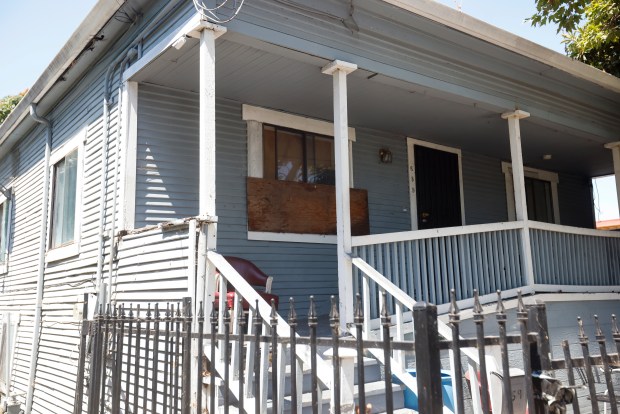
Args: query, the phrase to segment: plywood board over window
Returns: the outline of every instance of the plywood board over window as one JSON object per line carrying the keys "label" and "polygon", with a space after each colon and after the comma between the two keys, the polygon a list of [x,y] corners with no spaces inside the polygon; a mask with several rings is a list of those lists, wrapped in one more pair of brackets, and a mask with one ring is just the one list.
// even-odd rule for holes
{"label": "plywood board over window", "polygon": [[[335,186],[282,181],[276,180],[247,177],[247,185],[248,231],[308,234],[336,234],[336,211]],[[353,235],[364,235],[369,234],[369,221],[367,195],[367,191],[359,189],[350,189],[351,205],[351,230]]]}

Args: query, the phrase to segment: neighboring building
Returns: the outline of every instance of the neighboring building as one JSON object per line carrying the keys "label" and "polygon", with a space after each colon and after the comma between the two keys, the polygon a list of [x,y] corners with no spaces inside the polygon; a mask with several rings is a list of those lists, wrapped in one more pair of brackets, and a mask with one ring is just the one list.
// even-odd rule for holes
{"label": "neighboring building", "polygon": [[[366,263],[415,299],[446,305],[452,288],[467,307],[476,288],[488,302],[497,289],[512,298],[516,293],[589,292],[591,300],[616,300],[620,282],[620,234],[595,230],[590,178],[612,173],[620,122],[620,80],[429,0],[285,1],[246,0],[235,17],[227,7],[221,9],[231,20],[217,27],[203,22],[190,1],[101,0],[0,128],[0,313],[10,314],[16,328],[15,352],[9,354],[12,393],[33,412],[71,413],[75,386],[82,295],[93,294],[88,304],[115,302],[177,301],[186,296],[211,303],[214,268],[202,253],[209,250],[250,259],[274,278],[273,292],[282,298],[295,297],[300,315],[307,311],[309,293],[317,298],[322,314],[327,312],[330,295],[339,294],[343,319],[351,321],[354,292],[368,290],[367,311],[377,315],[377,276]],[[281,300],[280,312],[287,311],[287,300]]]}
{"label": "neighboring building", "polygon": [[605,220],[597,221],[596,224],[596,228],[602,230],[616,230],[620,229],[620,219],[608,219],[610,220]]}

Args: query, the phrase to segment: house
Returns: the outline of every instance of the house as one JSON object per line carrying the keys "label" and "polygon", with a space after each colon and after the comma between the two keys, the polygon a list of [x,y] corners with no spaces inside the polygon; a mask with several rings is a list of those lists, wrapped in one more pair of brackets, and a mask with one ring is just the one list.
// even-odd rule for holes
{"label": "house", "polygon": [[105,303],[175,302],[188,295],[209,310],[214,296],[216,266],[240,292],[236,275],[212,252],[248,258],[274,278],[273,291],[282,298],[295,297],[300,315],[307,310],[309,293],[316,297],[321,312],[327,312],[330,295],[339,295],[343,327],[352,319],[354,293],[364,292],[366,311],[377,316],[379,290],[393,285],[412,299],[447,305],[451,288],[466,307],[476,288],[487,302],[497,289],[510,298],[520,289],[529,294],[563,292],[582,293],[584,310],[595,300],[616,300],[620,282],[620,235],[595,230],[590,178],[620,170],[620,80],[429,0],[275,0],[231,1],[212,13],[184,0],[100,0],[0,129],[0,313],[12,319],[14,352],[4,354],[11,367],[10,390],[29,412],[72,412],[83,294],[90,294],[89,309]]}

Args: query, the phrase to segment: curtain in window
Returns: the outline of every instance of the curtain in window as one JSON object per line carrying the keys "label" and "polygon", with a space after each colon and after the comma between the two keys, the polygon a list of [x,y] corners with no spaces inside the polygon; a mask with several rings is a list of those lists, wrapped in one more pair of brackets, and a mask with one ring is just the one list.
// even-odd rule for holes
{"label": "curtain in window", "polygon": [[58,247],[71,242],[74,240],[75,219],[77,174],[77,150],[75,150],[60,161],[54,167],[54,182],[53,205],[51,240],[51,248]]}

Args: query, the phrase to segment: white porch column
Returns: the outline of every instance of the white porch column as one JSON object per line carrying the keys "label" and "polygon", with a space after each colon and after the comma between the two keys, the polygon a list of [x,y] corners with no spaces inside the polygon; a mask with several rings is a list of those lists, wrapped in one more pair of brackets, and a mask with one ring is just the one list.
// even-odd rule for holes
{"label": "white porch column", "polygon": [[514,110],[516,111],[504,113],[500,116],[508,121],[509,134],[511,154],[516,220],[524,223],[522,235],[522,246],[524,258],[524,269],[529,286],[533,288],[534,284],[533,264],[532,259],[531,245],[528,225],[527,204],[525,188],[523,159],[522,154],[522,147],[520,131],[520,120],[529,117],[530,113],[520,110]]}
{"label": "white porch column", "polygon": [[[226,28],[204,23],[200,32],[199,55],[199,168],[199,214],[204,221],[200,225],[199,230],[197,264],[196,293],[193,304],[194,316],[197,316],[200,309],[200,302],[203,302],[204,317],[207,322],[212,309],[212,304],[215,294],[215,269],[207,262],[207,251],[216,249],[217,237],[216,198],[216,136],[215,119],[216,115],[215,100],[215,39],[226,32]],[[206,407],[207,397],[203,387],[198,388],[196,381],[191,381],[191,412],[197,414],[196,400],[198,391],[202,392],[202,407]],[[192,340],[192,378],[197,378],[198,364],[202,358],[203,350],[198,349],[197,340]],[[210,323],[205,323],[206,330],[210,330]],[[197,328],[197,318],[195,317],[194,328]]]}
{"label": "white porch column", "polygon": [[338,268],[339,302],[341,326],[345,327],[347,323],[353,322],[353,289],[351,253],[352,249],[350,209],[350,172],[347,99],[347,81],[346,76],[358,67],[354,64],[336,60],[322,68],[323,73],[333,76],[334,139],[335,159],[336,206],[337,226],[337,246]]}
{"label": "white porch column", "polygon": [[613,161],[615,180],[617,195],[617,202],[620,209],[620,141],[611,143],[605,144],[605,148],[612,150]]}

